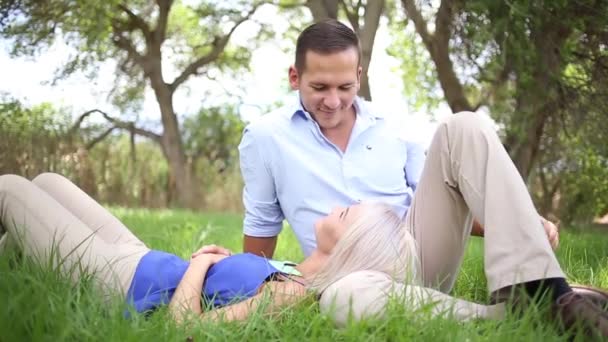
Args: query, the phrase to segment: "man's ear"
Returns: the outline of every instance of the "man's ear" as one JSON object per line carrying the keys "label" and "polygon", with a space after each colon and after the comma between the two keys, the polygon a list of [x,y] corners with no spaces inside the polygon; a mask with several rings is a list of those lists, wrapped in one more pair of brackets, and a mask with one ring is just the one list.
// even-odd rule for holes
{"label": "man's ear", "polygon": [[299,85],[300,79],[298,71],[294,65],[293,65],[289,67],[288,75],[289,83],[291,87],[292,90],[299,90]]}
{"label": "man's ear", "polygon": [[357,72],[357,90],[360,90],[361,78],[362,71],[362,67],[360,66],[359,65]]}

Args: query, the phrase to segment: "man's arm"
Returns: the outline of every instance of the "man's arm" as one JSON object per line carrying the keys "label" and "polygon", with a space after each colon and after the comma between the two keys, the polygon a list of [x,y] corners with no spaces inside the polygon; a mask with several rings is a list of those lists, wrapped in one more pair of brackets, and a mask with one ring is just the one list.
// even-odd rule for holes
{"label": "man's arm", "polygon": [[[552,222],[547,220],[540,216],[540,220],[553,250],[556,250],[559,245],[559,229],[557,225]],[[471,232],[471,236],[477,236],[484,237],[484,227],[476,220],[474,220],[473,225]]]}
{"label": "man's arm", "polygon": [[406,180],[407,184],[415,191],[419,182],[426,159],[425,148],[420,144],[412,142],[406,142],[407,150],[407,158],[405,168],[404,166]]}
{"label": "man's arm", "polygon": [[266,161],[261,151],[266,151],[270,148],[263,138],[259,139],[249,126],[244,132],[239,148],[239,152],[241,172],[244,181],[243,198],[245,213],[243,224],[243,231],[244,235],[243,246],[244,251],[269,258],[273,256],[278,235],[282,229],[282,222],[284,218],[283,212],[278,200],[275,185],[275,181],[271,169],[271,161]]}
{"label": "man's arm", "polygon": [[243,251],[246,253],[250,253],[258,255],[264,257],[268,258],[272,258],[276,247],[277,240],[277,236],[271,237],[259,237],[249,236],[245,234],[243,241]]}

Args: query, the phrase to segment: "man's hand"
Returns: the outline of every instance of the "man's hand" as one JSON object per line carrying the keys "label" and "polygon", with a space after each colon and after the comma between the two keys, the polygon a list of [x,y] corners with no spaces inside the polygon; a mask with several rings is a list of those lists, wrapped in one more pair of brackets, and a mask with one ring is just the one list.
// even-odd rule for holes
{"label": "man's hand", "polygon": [[[559,230],[558,226],[552,222],[545,219],[545,218],[541,217],[541,222],[545,230],[547,236],[549,240],[551,246],[553,250],[557,249],[559,245]],[[475,236],[479,236],[484,237],[484,229],[478,221],[474,220],[473,225],[471,232],[471,235]]]}
{"label": "man's hand", "polygon": [[191,260],[203,254],[215,254],[227,256],[233,255],[232,254],[230,250],[223,247],[212,244],[213,245],[206,245],[202,247],[191,255]]}
{"label": "man's hand", "polygon": [[541,221],[542,223],[550,243],[553,250],[557,249],[559,245],[559,230],[558,226],[542,217],[541,216]]}

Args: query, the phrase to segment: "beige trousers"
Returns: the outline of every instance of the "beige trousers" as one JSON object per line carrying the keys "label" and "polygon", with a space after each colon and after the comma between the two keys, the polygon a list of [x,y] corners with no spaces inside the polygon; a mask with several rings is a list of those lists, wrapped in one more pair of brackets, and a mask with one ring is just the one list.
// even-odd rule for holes
{"label": "beige trousers", "polygon": [[463,112],[452,116],[438,126],[428,151],[424,169],[411,206],[405,218],[406,224],[417,241],[421,268],[421,281],[426,290],[412,285],[396,284],[388,276],[374,272],[357,272],[343,278],[332,285],[322,295],[321,310],[332,313],[340,325],[346,322],[351,313],[355,319],[384,313],[387,295],[406,297],[413,293],[418,293],[413,305],[422,305],[425,298],[441,303],[442,308],[453,307],[457,318],[496,317],[496,308],[483,306],[455,299],[444,294],[451,291],[458,273],[469,237],[474,216],[485,227],[484,250],[484,267],[489,291],[493,292],[506,286],[544,278],[565,277],[552,250],[539,216],[534,207],[526,186],[489,122],[475,113]]}
{"label": "beige trousers", "polygon": [[47,173],[40,175],[31,181],[16,175],[0,175],[0,225],[6,232],[2,238],[0,247],[9,239],[18,244],[24,254],[35,259],[43,265],[54,268],[75,280],[86,274],[91,275],[95,284],[108,300],[111,294],[126,294],[140,259],[149,251],[145,244],[135,237],[119,220],[67,179],[57,174]]}

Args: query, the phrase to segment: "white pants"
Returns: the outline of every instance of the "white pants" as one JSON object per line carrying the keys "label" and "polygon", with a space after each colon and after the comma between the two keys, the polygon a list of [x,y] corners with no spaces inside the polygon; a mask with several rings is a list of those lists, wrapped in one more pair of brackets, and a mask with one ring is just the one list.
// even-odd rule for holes
{"label": "white pants", "polygon": [[149,250],[144,243],[135,237],[119,220],[67,179],[57,174],[47,173],[40,175],[31,181],[16,175],[0,175],[0,225],[6,231],[0,243],[0,250],[9,238],[18,244],[24,254],[77,280],[85,273],[92,275],[96,286],[100,288],[105,296],[118,293],[125,295],[130,285],[139,261]]}
{"label": "white pants", "polygon": [[489,291],[493,292],[503,287],[544,278],[565,277],[552,250],[525,184],[490,124],[475,113],[463,112],[451,116],[438,127],[428,151],[424,169],[411,206],[406,216],[406,224],[417,241],[421,266],[421,282],[426,289],[410,285],[396,284],[387,276],[374,272],[357,272],[343,278],[332,285],[322,294],[321,311],[331,312],[338,324],[344,324],[351,313],[355,319],[384,313],[386,300],[390,294],[402,298],[417,294],[417,298],[406,301],[418,306],[429,300],[439,303],[439,309],[452,307],[457,318],[496,317],[499,309],[483,306],[452,298],[446,295],[452,289],[460,267],[469,237],[474,216],[485,227],[484,250],[484,266]]}

